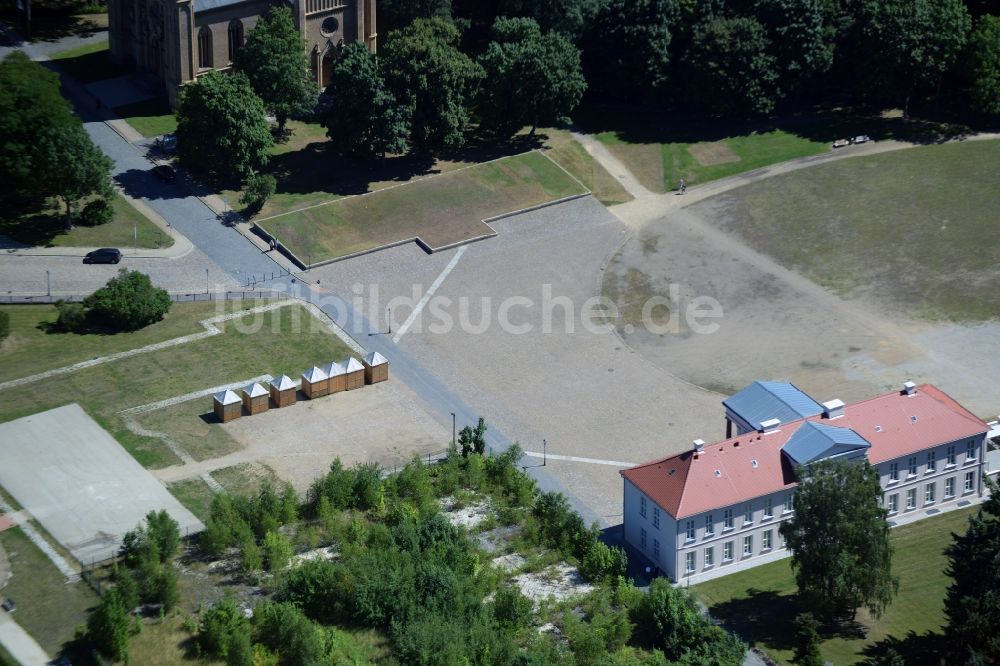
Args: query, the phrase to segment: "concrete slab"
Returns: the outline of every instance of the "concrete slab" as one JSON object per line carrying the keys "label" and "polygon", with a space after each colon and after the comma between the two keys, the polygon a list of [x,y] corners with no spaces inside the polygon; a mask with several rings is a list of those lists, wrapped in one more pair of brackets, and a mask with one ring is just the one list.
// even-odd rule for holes
{"label": "concrete slab", "polygon": [[149,511],[165,509],[178,522],[182,536],[203,530],[205,526],[169,493],[163,485],[137,462],[76,403],[0,425],[0,484],[57,540],[83,565],[114,556],[125,532],[137,526]]}

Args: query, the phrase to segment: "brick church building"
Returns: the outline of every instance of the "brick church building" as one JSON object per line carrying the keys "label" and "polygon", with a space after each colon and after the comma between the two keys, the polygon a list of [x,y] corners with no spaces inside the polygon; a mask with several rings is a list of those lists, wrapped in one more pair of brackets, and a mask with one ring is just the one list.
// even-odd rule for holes
{"label": "brick church building", "polygon": [[180,87],[208,71],[229,69],[235,51],[243,45],[246,35],[260,17],[274,4],[286,4],[291,9],[296,26],[304,38],[317,86],[328,85],[332,64],[344,43],[362,40],[373,52],[376,48],[376,0],[109,0],[109,39],[112,58],[119,63],[153,75],[163,84],[172,106],[176,106]]}

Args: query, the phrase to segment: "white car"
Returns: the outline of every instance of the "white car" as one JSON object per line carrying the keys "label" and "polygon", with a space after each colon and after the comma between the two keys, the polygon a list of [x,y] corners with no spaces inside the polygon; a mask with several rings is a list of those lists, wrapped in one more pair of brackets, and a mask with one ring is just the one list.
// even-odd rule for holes
{"label": "white car", "polygon": [[852,138],[851,141],[852,144],[863,144],[871,141],[871,138],[867,135],[859,135]]}

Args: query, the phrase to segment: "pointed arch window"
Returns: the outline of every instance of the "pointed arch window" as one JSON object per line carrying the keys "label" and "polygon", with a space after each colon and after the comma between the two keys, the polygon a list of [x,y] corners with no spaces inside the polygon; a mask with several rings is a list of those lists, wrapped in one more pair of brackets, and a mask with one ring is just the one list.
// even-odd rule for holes
{"label": "pointed arch window", "polygon": [[242,22],[238,19],[233,19],[230,23],[228,29],[228,55],[230,63],[234,61],[236,51],[244,45],[244,32]]}
{"label": "pointed arch window", "polygon": [[203,26],[199,31],[198,36],[199,66],[202,69],[209,69],[213,67],[213,45],[212,32],[207,26]]}

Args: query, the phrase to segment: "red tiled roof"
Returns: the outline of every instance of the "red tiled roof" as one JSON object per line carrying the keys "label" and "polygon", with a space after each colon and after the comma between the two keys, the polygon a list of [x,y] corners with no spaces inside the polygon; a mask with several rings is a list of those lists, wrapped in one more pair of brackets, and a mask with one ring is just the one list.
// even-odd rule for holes
{"label": "red tiled roof", "polygon": [[[752,433],[708,445],[700,455],[691,451],[623,470],[621,474],[655,502],[676,518],[682,518],[794,487],[794,473],[780,449],[806,420],[781,425],[779,431],[767,434]],[[945,393],[930,385],[921,385],[910,397],[897,391],[846,406],[843,416],[830,421],[819,416],[807,419],[852,429],[872,444],[868,452],[869,463],[876,464],[935,446],[986,432],[988,426]]]}

